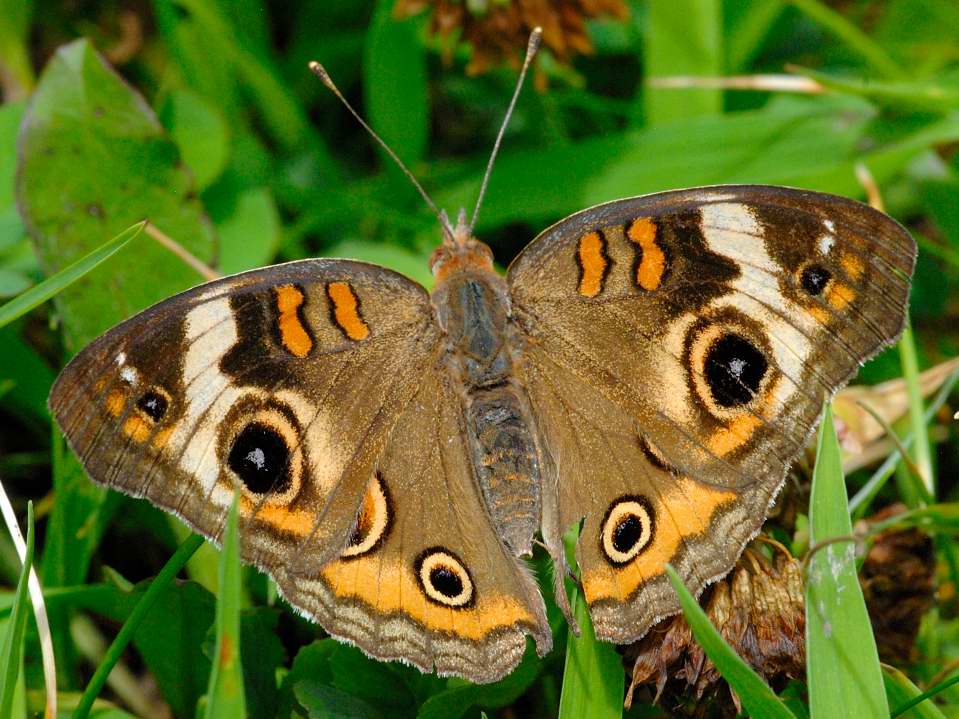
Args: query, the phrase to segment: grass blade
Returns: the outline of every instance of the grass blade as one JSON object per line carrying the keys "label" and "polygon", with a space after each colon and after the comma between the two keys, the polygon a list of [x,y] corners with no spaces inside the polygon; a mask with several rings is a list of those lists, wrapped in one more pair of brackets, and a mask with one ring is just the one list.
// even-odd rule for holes
{"label": "grass blade", "polygon": [[755,671],[727,644],[694,597],[690,593],[673,567],[666,564],[666,571],[672,585],[678,596],[685,617],[697,641],[739,698],[750,716],[765,719],[796,719],[794,715]]}
{"label": "grass blade", "polygon": [[219,580],[219,592],[216,610],[216,646],[207,696],[207,701],[204,715],[205,719],[240,719],[246,715],[243,675],[240,657],[240,624],[241,570],[239,558],[238,519],[238,493],[234,498],[223,533]]}
{"label": "grass blade", "polygon": [[891,712],[890,719],[904,716],[908,719],[946,719],[946,715],[929,699],[959,681],[959,674],[943,681],[924,692],[920,691],[905,674],[893,667],[883,666],[884,677],[888,699],[895,703],[895,709]]}
{"label": "grass blade", "polygon": [[[586,716],[598,719],[622,717],[625,687],[625,674],[620,656],[613,645],[596,639],[586,602],[580,591],[576,591],[572,599],[571,606],[581,631],[579,638],[569,632],[567,645],[558,719],[571,719]],[[572,563],[578,532],[572,531],[565,536],[567,555]]]}
{"label": "grass blade", "polygon": [[810,558],[806,590],[807,679],[809,690],[811,715],[823,719],[846,717],[852,706],[864,716],[888,716],[888,708],[875,641],[856,570],[855,552],[840,453],[831,407],[827,407],[820,427],[810,503],[811,546],[821,545],[821,551],[814,550]]}
{"label": "grass blade", "polygon": [[110,240],[72,264],[35,286],[0,307],[0,327],[4,326],[51,298],[68,286],[88,273],[121,249],[141,232],[146,223],[144,220],[128,228]]}
{"label": "grass blade", "polygon": [[933,477],[932,452],[924,414],[923,403],[919,381],[919,369],[916,348],[911,323],[907,325],[898,344],[903,372],[906,382],[909,410],[909,417],[915,442],[915,461],[920,474],[920,479],[928,495],[934,499],[936,495]]}
{"label": "grass blade", "polygon": [[73,715],[73,719],[87,719],[96,698],[103,687],[110,672],[119,659],[145,617],[165,590],[190,558],[204,542],[203,538],[194,534],[181,544],[153,581],[111,644],[103,660],[88,683]]}
{"label": "grass blade", "polygon": [[26,553],[15,593],[11,616],[7,624],[7,628],[0,651],[0,667],[4,667],[0,673],[0,717],[12,717],[14,696],[23,658],[23,648],[27,614],[29,610],[27,599],[28,585],[34,552],[34,528],[33,503],[28,502]]}

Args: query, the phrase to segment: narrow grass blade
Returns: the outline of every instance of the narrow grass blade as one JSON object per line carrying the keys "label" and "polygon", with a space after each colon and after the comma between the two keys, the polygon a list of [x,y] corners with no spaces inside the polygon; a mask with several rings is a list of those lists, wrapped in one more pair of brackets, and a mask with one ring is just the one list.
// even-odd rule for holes
{"label": "narrow grass blade", "polygon": [[923,412],[923,403],[919,380],[919,368],[915,343],[911,325],[907,324],[898,345],[904,377],[906,381],[910,423],[915,440],[915,461],[924,487],[930,497],[935,498],[935,486],[933,478],[931,445]]}
{"label": "narrow grass blade", "polygon": [[[891,475],[901,458],[899,451],[895,449],[870,478],[857,492],[850,501],[850,508],[856,519],[861,518],[868,511],[871,501],[878,493]],[[950,395],[953,389],[959,381],[959,369],[955,369],[942,384],[939,390],[927,407],[923,416],[923,421],[927,425],[938,412]],[[902,445],[908,449],[915,439],[915,433],[909,433],[902,441]]]}
{"label": "narrow grass blade", "polygon": [[128,228],[84,257],[13,299],[0,307],[0,327],[4,326],[46,301],[99,265],[121,249],[140,233],[147,222],[143,221]]}
{"label": "narrow grass blade", "polygon": [[757,719],[796,719],[794,715],[755,671],[727,644],[671,565],[666,565],[666,571],[672,585],[678,596],[685,617],[697,641],[739,698],[748,714]]}
{"label": "narrow grass blade", "polygon": [[895,719],[902,716],[908,719],[946,719],[946,715],[929,699],[936,694],[959,681],[959,674],[943,681],[926,691],[921,692],[904,673],[893,667],[883,666],[883,672],[888,700],[896,707],[891,711],[890,719]]}
{"label": "narrow grass blade", "polygon": [[16,589],[11,615],[0,651],[0,717],[12,717],[14,697],[19,673],[22,665],[24,636],[29,608],[27,599],[28,587],[34,552],[34,528],[33,503],[28,502],[26,554]]}
{"label": "narrow grass blade", "polygon": [[[888,717],[888,708],[875,641],[856,571],[855,552],[840,453],[831,407],[827,407],[820,428],[810,504],[810,526],[813,554],[810,558],[806,590],[807,676],[811,715],[823,719],[847,717],[853,708],[861,716]],[[822,544],[820,552],[814,548]]]}
{"label": "narrow grass blade", "polygon": [[[558,715],[558,719],[575,719],[586,716],[597,719],[618,718],[622,716],[625,691],[625,675],[621,658],[613,645],[596,639],[585,598],[577,591],[570,602],[580,630],[580,636],[576,638],[571,631],[568,635],[565,663]],[[574,551],[578,535],[576,531],[567,533],[565,541],[570,562],[574,566]]]}
{"label": "narrow grass blade", "polygon": [[177,550],[155,578],[117,635],[87,686],[73,715],[73,719],[87,719],[94,702],[103,687],[110,672],[119,659],[145,617],[164,591],[190,558],[203,543],[204,539],[195,533],[179,546]]}
{"label": "narrow grass blade", "polygon": [[243,676],[240,655],[240,628],[241,572],[239,557],[238,521],[238,495],[235,495],[223,533],[219,581],[219,593],[216,610],[216,647],[204,715],[205,719],[241,719],[246,716],[246,711]]}

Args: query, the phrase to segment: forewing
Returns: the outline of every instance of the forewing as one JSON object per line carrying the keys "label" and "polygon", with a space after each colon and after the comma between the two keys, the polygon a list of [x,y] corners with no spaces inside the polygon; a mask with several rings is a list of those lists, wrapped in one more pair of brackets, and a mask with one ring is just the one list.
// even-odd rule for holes
{"label": "forewing", "polygon": [[427,294],[419,285],[381,267],[341,260],[306,260],[249,272],[202,285],[167,300],[118,325],[79,353],[64,370],[51,390],[50,408],[93,481],[141,497],[177,514],[204,536],[218,539],[235,489],[241,490],[242,558],[270,570],[293,561],[314,571],[343,548],[375,464],[396,419],[415,392],[437,339]]}

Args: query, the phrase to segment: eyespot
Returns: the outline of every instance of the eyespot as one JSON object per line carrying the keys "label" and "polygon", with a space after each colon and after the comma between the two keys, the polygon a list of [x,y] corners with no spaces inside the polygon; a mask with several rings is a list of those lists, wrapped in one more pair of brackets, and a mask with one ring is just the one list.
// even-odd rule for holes
{"label": "eyespot", "polygon": [[632,560],[651,544],[655,531],[655,517],[653,508],[645,498],[640,496],[625,496],[614,501],[608,510],[601,526],[601,550],[609,562],[615,565],[622,565]]}
{"label": "eyespot", "polygon": [[730,408],[748,403],[759,390],[760,384],[767,371],[768,364],[762,353],[748,340],[737,334],[729,333],[722,336],[712,343],[705,356],[703,371],[713,398],[721,407]]}
{"label": "eyespot", "polygon": [[441,547],[426,549],[415,562],[415,572],[422,589],[430,601],[447,607],[462,608],[470,605],[473,601],[474,585],[469,573],[465,566],[455,555]]}
{"label": "eyespot", "polygon": [[358,557],[371,551],[382,543],[389,531],[392,521],[392,504],[387,488],[380,474],[376,473],[368,487],[350,537],[348,545],[341,555],[344,558]]}
{"label": "eyespot", "polygon": [[155,387],[148,390],[140,396],[136,403],[136,407],[150,420],[154,422],[159,422],[165,415],[169,407],[170,398],[161,388]]}
{"label": "eyespot", "polygon": [[805,267],[802,271],[800,277],[800,282],[804,290],[809,294],[814,296],[818,296],[822,294],[832,277],[831,272],[821,265],[813,264]]}
{"label": "eyespot", "polygon": [[273,427],[257,422],[253,422],[244,427],[234,440],[230,449],[228,461],[229,466],[240,479],[248,490],[256,494],[271,492],[284,493],[289,489],[291,483],[290,470],[290,450],[283,436]]}

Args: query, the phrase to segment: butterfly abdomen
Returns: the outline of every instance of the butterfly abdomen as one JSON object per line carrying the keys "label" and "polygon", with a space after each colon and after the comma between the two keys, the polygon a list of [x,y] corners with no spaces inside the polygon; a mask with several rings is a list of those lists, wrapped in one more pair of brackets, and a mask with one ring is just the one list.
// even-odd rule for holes
{"label": "butterfly abdomen", "polygon": [[433,301],[447,338],[450,370],[460,389],[473,469],[486,506],[499,535],[517,555],[528,553],[540,518],[540,480],[536,448],[531,432],[531,423],[523,389],[516,379],[509,329],[509,303],[503,280],[489,269],[468,266],[442,276],[433,295]]}

